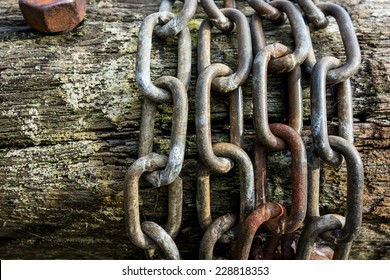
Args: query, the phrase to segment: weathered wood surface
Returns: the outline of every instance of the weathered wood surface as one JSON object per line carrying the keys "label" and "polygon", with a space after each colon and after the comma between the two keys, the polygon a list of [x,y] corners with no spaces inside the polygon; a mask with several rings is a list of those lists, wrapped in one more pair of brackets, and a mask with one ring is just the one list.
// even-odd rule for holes
{"label": "weathered wood surface", "polygon": [[[143,252],[131,245],[125,233],[122,204],[124,174],[129,165],[135,160],[142,98],[135,84],[135,57],[138,29],[143,18],[158,9],[158,1],[132,0],[89,0],[86,20],[78,29],[68,34],[45,36],[26,28],[16,0],[2,0],[0,6],[0,259],[125,259],[144,258]],[[363,59],[361,69],[353,81],[354,94],[355,144],[360,152],[365,166],[365,191],[363,229],[353,248],[351,259],[390,259],[389,249],[390,217],[389,171],[390,157],[389,77],[390,71],[390,3],[386,0],[338,1],[349,10],[359,38]],[[182,230],[176,240],[184,259],[196,258],[198,245],[202,234],[196,218],[195,197],[196,146],[194,132],[194,86],[196,79],[196,67],[194,63],[190,92],[190,109],[187,147],[183,175],[185,190]],[[320,208],[325,212],[343,213],[345,205],[346,176],[344,167],[339,170],[327,168],[322,173],[323,188]],[[213,202],[213,213],[218,216],[236,208],[238,195],[236,177],[234,173],[214,179]],[[166,209],[166,188],[152,189],[143,184],[141,195],[143,218],[164,224]],[[290,187],[284,171],[289,169],[289,163],[283,155],[276,153],[270,158],[268,179],[271,198],[283,201],[289,198],[282,190]],[[153,76],[175,72],[175,42],[165,43],[161,40],[154,44],[153,61]],[[315,47],[324,53],[340,56],[343,52],[334,22],[328,29],[314,34]],[[155,152],[167,152],[169,141],[171,107],[161,105],[156,125]],[[215,141],[228,138],[226,98],[216,98],[213,107],[213,129]],[[212,49],[216,60],[235,65],[235,41],[216,33]],[[270,84],[270,122],[281,121],[284,109],[280,99],[280,80],[276,79]],[[250,152],[253,135],[250,106],[250,81],[245,90],[246,149]],[[268,24],[266,28],[267,40],[291,41],[288,27],[275,27]],[[305,140],[309,140],[308,77],[304,77]],[[195,43],[197,30],[204,14],[199,6],[196,16],[189,24]],[[254,12],[240,0],[237,7],[249,15]],[[329,103],[330,116],[334,115],[334,104]],[[193,45],[193,57],[196,62],[196,49]]]}

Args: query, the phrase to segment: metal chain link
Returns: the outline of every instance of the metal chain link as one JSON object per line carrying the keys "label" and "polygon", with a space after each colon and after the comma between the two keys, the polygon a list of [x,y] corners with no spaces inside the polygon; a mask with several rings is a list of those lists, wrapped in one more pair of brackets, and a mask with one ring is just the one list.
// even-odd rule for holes
{"label": "metal chain link", "polygon": [[322,29],[328,26],[329,22],[325,15],[316,5],[320,1],[304,0],[296,0],[296,1],[303,11],[305,16],[311,24],[312,23],[317,29]]}
{"label": "metal chain link", "polygon": [[[350,78],[357,73],[361,60],[361,54],[359,45],[355,31],[350,17],[349,16],[348,12],[338,5],[331,3],[320,3],[316,6],[327,16],[331,16],[335,19],[338,26],[345,51],[346,61],[343,65],[332,70],[327,73],[327,83],[334,84],[342,82]],[[314,54],[314,50],[312,46],[311,37],[309,36],[310,53],[304,64],[305,68],[308,73],[311,73],[313,68],[316,63],[316,59]]]}
{"label": "metal chain link", "polygon": [[[362,222],[363,166],[358,152],[353,145],[353,122],[351,77],[357,72],[361,58],[358,42],[350,17],[344,9],[335,4],[301,0],[296,1],[303,13],[293,3],[283,0],[272,1],[268,3],[261,0],[246,0],[247,4],[255,10],[249,26],[246,16],[235,7],[235,1],[224,0],[224,8],[219,9],[213,0],[202,0],[201,4],[207,16],[202,22],[198,33],[197,60],[198,74],[195,93],[195,118],[197,145],[199,155],[197,181],[196,205],[199,223],[204,232],[199,249],[199,259],[213,259],[215,242],[230,243],[231,251],[227,255],[236,259],[276,259],[276,251],[281,248],[280,259],[316,259],[316,242],[320,238],[333,247],[321,246],[332,259],[347,259],[353,242],[358,234]],[[175,0],[162,0],[159,12],[146,17],[140,28],[137,57],[136,78],[139,87],[144,96],[140,134],[139,157],[128,170],[125,180],[125,217],[128,235],[136,246],[151,251],[161,248],[168,259],[180,259],[180,254],[174,240],[181,224],[183,187],[179,175],[183,164],[188,112],[187,90],[191,71],[191,38],[186,25],[195,12],[197,1],[185,0],[181,12],[176,17],[170,12]],[[335,214],[320,215],[320,173],[321,161],[338,168],[345,161],[347,169],[347,209],[345,217]],[[291,195],[289,207],[266,199],[267,152],[289,150],[291,155]],[[237,163],[239,171],[240,199],[239,213],[227,213],[219,217],[213,217],[211,210],[211,185],[210,177],[212,173],[225,174],[232,170]],[[168,186],[168,222],[164,228],[151,221],[140,222],[138,184],[142,175],[155,187]],[[163,76],[152,82],[150,66],[153,29],[159,37],[179,36],[177,77]],[[315,56],[309,28],[304,19],[308,21],[317,29],[323,29],[329,25],[328,15],[336,19],[345,50],[346,62],[342,63],[338,58],[324,56],[317,60]],[[268,122],[267,85],[268,73],[287,73],[288,124]],[[213,143],[211,124],[211,92],[229,93],[230,143]],[[173,106],[171,138],[169,157],[153,153],[153,135],[155,116],[158,104],[171,102]],[[235,73],[228,65],[211,62],[211,38],[213,25],[230,37],[231,32],[237,32],[237,69]],[[243,147],[244,127],[243,93],[241,87],[247,80],[252,72],[253,122],[256,135],[253,146],[254,156],[252,161]],[[304,141],[300,135],[303,124],[303,109],[301,81],[301,64],[311,77],[310,85],[311,97],[311,128],[313,143],[307,153]],[[292,30],[294,51],[279,42],[267,46],[262,26],[263,19],[282,25],[287,19]],[[338,136],[328,135],[326,104],[326,84],[334,84],[337,96]],[[264,247],[254,244],[255,235],[261,229],[269,234]],[[293,248],[296,232],[307,220],[300,235],[296,254]]]}
{"label": "metal chain link", "polygon": [[[195,13],[197,8],[197,0],[185,0],[181,12],[167,23],[157,28],[156,32],[159,37],[164,38],[176,35],[180,33],[184,28],[186,28],[189,21]],[[162,0],[160,5],[159,12],[170,12],[175,0]]]}

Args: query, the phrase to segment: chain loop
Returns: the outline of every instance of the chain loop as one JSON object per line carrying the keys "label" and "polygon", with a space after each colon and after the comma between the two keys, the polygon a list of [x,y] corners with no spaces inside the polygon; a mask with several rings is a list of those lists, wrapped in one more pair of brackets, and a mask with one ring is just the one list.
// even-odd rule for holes
{"label": "chain loop", "polygon": [[[344,46],[346,58],[346,62],[342,65],[335,69],[330,70],[327,74],[327,84],[334,84],[342,82],[350,78],[357,73],[359,67],[361,62],[361,54],[359,44],[357,38],[351,19],[346,11],[338,5],[330,3],[321,3],[316,6],[327,16],[331,16],[335,18],[339,29],[341,38]],[[312,73],[316,60],[310,37],[308,35],[310,48],[310,53],[308,59],[305,61],[304,66],[307,72]]]}
{"label": "chain loop", "polygon": [[273,124],[270,126],[273,133],[280,137],[283,137],[290,147],[292,155],[292,200],[290,213],[287,217],[285,210],[281,211],[280,206],[284,209],[281,205],[273,203],[269,203],[265,201],[265,161],[262,159],[265,154],[261,145],[257,144],[255,148],[256,184],[256,192],[258,208],[250,214],[244,222],[239,234],[237,245],[237,250],[235,254],[235,258],[240,259],[248,259],[251,245],[255,234],[258,228],[263,224],[267,223],[267,227],[271,232],[284,234],[293,232],[301,226],[305,217],[307,203],[306,199],[307,195],[307,184],[306,153],[303,142],[295,130],[283,124]]}
{"label": "chain loop", "polygon": [[[193,16],[195,14],[197,6],[197,0],[184,0],[184,4],[182,9],[178,16],[174,17],[173,19],[169,20],[169,22],[162,26],[157,28],[156,33],[159,37],[164,38],[176,35],[180,32],[185,28],[186,28],[189,21]],[[175,1],[176,0],[162,0],[159,11],[160,12],[170,11]]]}
{"label": "chain loop", "polygon": [[345,222],[344,218],[340,216],[332,214],[328,214],[320,217],[316,217],[307,225],[305,227],[300,237],[298,246],[297,250],[297,254],[296,258],[299,260],[309,260],[313,251],[315,241],[321,234],[327,231],[340,229],[344,226]]}
{"label": "chain loop", "polygon": [[256,232],[261,225],[266,221],[270,220],[271,218],[275,218],[284,214],[284,210],[283,206],[277,203],[267,203],[258,207],[246,218],[241,227],[239,233],[236,245],[236,249],[233,254],[233,258],[241,260],[247,260],[249,256],[251,246]]}
{"label": "chain loop", "polygon": [[[176,78],[169,76],[164,76],[157,79],[154,84],[160,88],[168,89],[171,93],[173,98],[173,107],[171,137],[169,159],[165,169],[161,171],[145,174],[145,178],[155,187],[164,186],[170,184],[177,178],[181,171],[184,159],[186,137],[188,110],[187,92],[182,82]],[[152,152],[153,142],[154,121],[157,108],[157,104],[145,97],[142,115],[141,123],[138,156],[141,157],[146,155]]]}
{"label": "chain loop", "polygon": [[[212,89],[222,92],[232,92],[244,83],[247,79],[251,70],[253,60],[251,36],[249,25],[244,14],[237,10],[232,8],[225,8],[220,10],[220,12],[232,20],[236,24],[238,39],[237,37],[238,51],[238,66],[236,72],[226,77],[221,77],[217,78],[212,81]],[[203,21],[199,29],[198,36],[198,71],[200,74],[202,70],[211,64],[211,32],[212,26],[210,20],[206,18]]]}
{"label": "chain loop", "polygon": [[[229,93],[230,138],[232,143],[242,147],[243,125],[243,96],[241,87],[238,86]],[[198,73],[202,72],[205,68],[211,64],[211,31],[212,27],[209,20],[206,18],[202,23],[199,29],[198,36],[199,34],[198,49]],[[223,77],[226,79],[234,80],[240,83],[243,83],[238,80],[238,75],[240,68],[240,62],[243,62],[247,64],[247,59],[253,59],[252,57],[248,57],[248,53],[240,51],[242,45],[241,40],[245,40],[248,35],[240,36],[238,41],[239,55],[239,68],[236,73],[232,74],[227,77]],[[238,18],[237,22],[240,22],[239,27],[239,35],[244,29],[244,35],[246,28],[242,29],[243,23],[241,15],[240,15],[237,10],[232,12]],[[235,1],[231,0],[229,1],[225,0],[224,3],[225,8],[235,8]],[[213,81],[212,86],[218,87],[218,82],[221,82],[220,78],[215,78]],[[224,91],[230,90],[227,87]]]}
{"label": "chain loop", "polygon": [[201,72],[198,78],[195,96],[196,131],[198,151],[202,161],[211,171],[219,173],[227,173],[232,167],[232,163],[227,159],[217,157],[213,151],[211,136],[211,122],[210,117],[211,113],[210,104],[210,97],[211,83],[214,78],[220,76],[225,76],[231,73],[232,70],[227,66],[222,64],[212,64]]}
{"label": "chain loop", "polygon": [[364,176],[363,165],[359,153],[353,145],[343,138],[336,136],[329,136],[330,145],[337,152],[344,156],[347,167],[347,209],[345,217],[345,225],[341,230],[334,232],[334,236],[336,237],[337,243],[345,243],[353,241],[358,233],[362,222],[362,210],[363,212],[362,204],[364,185]]}
{"label": "chain loop", "polygon": [[[329,140],[331,147],[344,156],[347,166],[347,209],[345,217],[345,221],[342,225],[335,228],[325,229],[321,229],[321,233],[331,230],[331,234],[326,234],[327,239],[331,239],[336,246],[335,253],[333,259],[347,259],[348,257],[350,248],[360,229],[362,220],[362,204],[364,184],[364,176],[363,165],[358,152],[352,144],[343,138],[336,136],[329,136]],[[316,228],[324,228],[316,224],[323,221],[327,215],[319,217],[318,200],[315,196],[318,195],[318,185],[313,183],[314,191],[311,196],[315,198],[309,200],[309,206],[311,218],[307,227],[303,232],[300,238],[297,259],[307,259],[310,253],[311,247],[318,235],[314,234],[310,242],[306,241],[312,230]]]}
{"label": "chain loop", "polygon": [[[240,171],[240,209],[239,222],[243,221],[255,207],[255,196],[254,177],[254,173],[251,161],[247,154],[240,148],[234,144],[226,143],[218,143],[213,145],[213,149],[216,155],[234,160],[238,164]],[[197,203],[198,219],[201,226],[205,231],[212,223],[210,197],[210,169],[202,165],[200,165],[197,182]],[[225,233],[224,242],[229,242],[232,238],[236,240],[236,233],[232,232],[228,238]]]}
{"label": "chain loop", "polygon": [[286,15],[278,10],[278,9],[265,2],[262,0],[247,0],[248,4],[262,17],[267,19],[275,23],[276,24],[283,24],[286,20]]}
{"label": "chain loop", "polygon": [[[155,13],[150,15],[145,18],[140,28],[138,40],[138,45],[136,61],[136,79],[138,86],[143,94],[154,102],[158,103],[171,102],[172,96],[169,92],[154,85],[151,81],[151,75],[150,62],[152,42],[152,36],[155,26],[166,22],[174,17],[173,13],[164,12],[160,13]],[[188,87],[191,74],[191,37],[188,29],[186,26],[179,34],[178,59],[179,63],[178,64],[177,75],[178,79],[182,81],[186,88]]]}
{"label": "chain loop", "polygon": [[[256,56],[253,66],[253,104],[254,124],[257,136],[263,145],[269,149],[276,150],[283,150],[287,148],[286,143],[281,139],[272,134],[268,124],[267,83],[267,70],[271,58],[277,58],[282,56],[289,52],[289,49],[285,46],[279,43],[274,43],[276,44],[269,45],[263,48]],[[302,105],[291,102],[294,106],[293,110],[294,114],[293,122],[296,129],[300,131],[302,120],[302,111],[299,107]],[[295,95],[293,98],[297,98]]]}
{"label": "chain loop", "polygon": [[309,22],[313,24],[316,28],[321,29],[325,28],[328,26],[329,22],[325,15],[316,5],[315,1],[309,0],[296,0],[296,1],[304,13]]}
{"label": "chain loop", "polygon": [[200,260],[209,260],[213,259],[213,253],[214,247],[217,241],[229,230],[237,223],[237,219],[235,215],[230,213],[215,219],[208,227],[202,239],[200,244],[199,257]]}
{"label": "chain loop", "polygon": [[[133,163],[126,173],[124,194],[125,210],[125,217],[127,232],[132,242],[137,246],[145,250],[157,248],[151,237],[144,233],[141,227],[139,209],[139,180],[142,174],[146,172],[151,172],[165,167],[167,163],[167,157],[153,153],[140,158]],[[168,186],[168,220],[165,232],[173,238],[176,236],[180,227],[182,216],[182,198],[183,194],[182,187],[182,182],[179,176],[173,183]]]}
{"label": "chain loop", "polygon": [[[333,57],[324,57],[317,62],[313,70],[311,81],[311,112],[313,144],[316,151],[323,161],[333,166],[339,166],[342,162],[342,157],[331,149],[328,139],[326,105],[326,75],[330,70],[330,69],[338,67],[341,63],[339,60]],[[348,105],[348,107],[343,107],[346,103],[342,101],[340,111],[341,115],[339,127],[343,135],[348,137],[350,141],[353,129],[352,126],[352,104]],[[350,96],[344,97],[343,95],[350,95],[350,92],[341,91],[343,99],[351,100]],[[350,81],[348,80],[343,83],[347,83]],[[345,123],[340,122],[345,120]],[[348,87],[344,85],[343,88]]]}
{"label": "chain loop", "polygon": [[[303,108],[301,80],[301,71],[300,67],[297,67],[287,74],[288,104],[289,112],[288,121],[290,126],[300,134],[303,126]],[[256,13],[252,16],[250,24],[253,41],[253,49],[256,56],[252,68],[254,78],[253,79],[254,85],[253,83],[254,98],[258,98],[258,89],[261,89],[266,92],[267,76],[267,72],[262,68],[257,67],[261,67],[257,61],[260,57],[259,52],[265,48],[266,44],[263,30],[261,17]],[[280,44],[280,46],[274,45],[276,51],[274,53],[284,50],[286,47]],[[284,52],[288,54],[292,52],[288,49]],[[262,81],[259,85],[258,78]],[[267,102],[265,99],[265,105],[267,108]],[[255,73],[258,69],[260,73]],[[263,110],[263,114],[267,115]],[[259,119],[255,117],[256,120]],[[268,126],[268,121],[266,125]]]}
{"label": "chain loop", "polygon": [[[221,31],[226,33],[230,33],[233,29],[234,27],[234,23],[226,16],[224,14],[217,6],[213,0],[201,0],[201,4],[202,4],[204,10],[212,24],[216,27]],[[228,3],[230,4],[231,0],[225,0],[225,6],[227,2]]]}
{"label": "chain loop", "polygon": [[291,184],[292,188],[291,207],[289,215],[282,218],[276,223],[267,223],[268,227],[272,232],[285,234],[296,231],[302,224],[305,218],[307,207],[307,160],[305,147],[303,141],[297,132],[289,126],[282,124],[275,124],[270,125],[271,132],[277,136],[282,138],[288,145],[291,152],[292,161],[291,172]]}
{"label": "chain loop", "polygon": [[292,3],[284,0],[280,0],[278,1],[274,1],[269,4],[283,12],[287,15],[292,30],[295,46],[294,52],[285,56],[271,60],[269,64],[269,68],[270,72],[275,73],[283,73],[290,72],[297,67],[302,64],[309,55],[310,45],[309,40],[309,36],[307,32],[305,23],[301,15]]}

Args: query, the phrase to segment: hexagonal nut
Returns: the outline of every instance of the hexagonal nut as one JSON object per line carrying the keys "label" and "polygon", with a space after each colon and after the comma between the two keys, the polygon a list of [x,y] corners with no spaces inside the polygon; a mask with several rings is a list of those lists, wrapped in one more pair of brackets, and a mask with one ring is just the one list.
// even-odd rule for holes
{"label": "hexagonal nut", "polygon": [[50,33],[65,32],[73,30],[76,27],[83,21],[86,11],[86,0],[19,0],[19,5],[24,18],[29,26],[41,32]]}

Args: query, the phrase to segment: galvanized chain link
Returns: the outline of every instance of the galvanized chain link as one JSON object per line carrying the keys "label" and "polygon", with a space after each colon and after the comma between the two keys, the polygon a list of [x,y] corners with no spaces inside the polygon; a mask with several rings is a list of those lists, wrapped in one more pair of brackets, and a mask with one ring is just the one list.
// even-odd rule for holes
{"label": "galvanized chain link", "polygon": [[[245,1],[255,10],[249,26],[246,16],[235,7],[235,1],[229,0],[224,1],[224,8],[219,8],[212,0],[202,0],[201,4],[207,16],[200,26],[198,35],[197,58],[198,75],[195,94],[195,120],[198,151],[199,155],[196,202],[199,223],[204,232],[199,249],[199,259],[213,259],[215,242],[230,243],[231,247],[230,257],[237,259],[253,259],[276,258],[275,251],[281,249],[281,259],[303,259],[316,258],[316,242],[319,237],[334,246],[333,259],[347,259],[353,241],[357,237],[362,220],[363,167],[358,153],[353,144],[353,123],[351,77],[357,72],[361,57],[358,42],[348,13],[338,5],[316,1],[297,0],[297,6],[286,0],[267,1],[253,0]],[[173,240],[180,228],[182,211],[182,183],[179,175],[183,164],[188,110],[186,89],[190,81],[191,63],[190,38],[187,23],[196,10],[196,1],[185,0],[180,14],[176,17],[169,12],[175,0],[162,0],[159,12],[146,17],[140,29],[137,57],[137,82],[144,97],[140,134],[139,157],[128,170],[125,181],[125,216],[128,233],[132,242],[143,249],[152,251],[159,247],[163,250],[167,258],[180,259],[180,254]],[[347,166],[347,209],[345,217],[334,214],[321,215],[319,207],[320,195],[320,166],[322,161],[338,168],[344,159]],[[280,203],[266,201],[266,173],[267,151],[278,151],[291,150],[291,201],[289,211]],[[212,173],[225,174],[234,168],[234,164],[238,164],[239,172],[240,198],[239,213],[230,213],[214,218],[211,212],[211,184],[210,177]],[[154,222],[146,221],[141,224],[139,214],[138,182],[142,175],[155,187],[168,185],[169,206],[168,221],[164,229]],[[150,60],[153,29],[162,38],[177,35],[179,37],[177,78],[170,76],[159,77],[155,82],[151,81]],[[309,28],[305,18],[318,30],[329,25],[328,15],[334,17],[338,25],[345,50],[346,60],[344,64],[336,57],[323,57],[317,60],[314,54]],[[269,73],[287,73],[288,103],[288,125],[280,123],[268,124],[267,83]],[[229,94],[230,143],[213,143],[211,124],[211,95],[213,91]],[[173,102],[172,129],[169,157],[153,153],[154,121],[158,103]],[[228,65],[211,62],[211,38],[213,25],[228,36],[232,32],[237,32],[237,69],[235,73]],[[243,147],[244,127],[242,87],[252,71],[253,121],[256,136],[254,142],[254,157],[252,161]],[[302,136],[303,114],[301,79],[301,65],[311,76],[311,126],[313,145],[307,154]],[[276,24],[283,24],[288,19],[295,47],[293,51],[280,43],[267,45],[262,27],[262,20],[269,20]],[[339,136],[328,136],[326,109],[326,84],[336,84],[339,127]],[[252,243],[259,228],[269,233],[265,246],[258,248]],[[296,255],[293,248],[296,232],[307,220],[300,236]],[[332,255],[333,249],[322,246],[328,255]]]}

